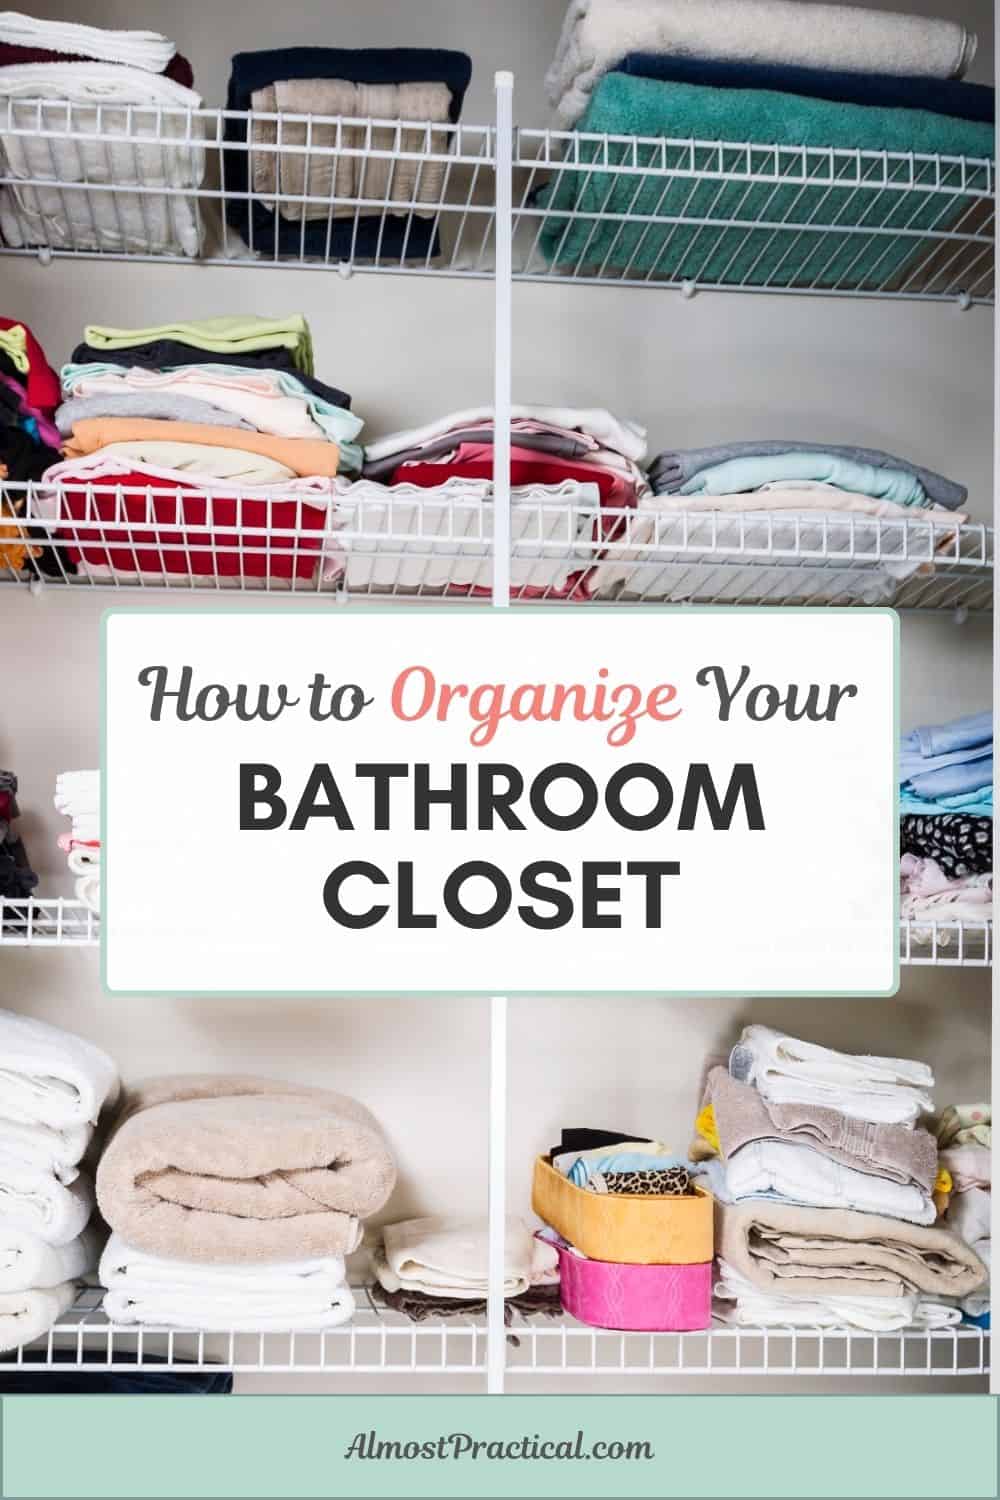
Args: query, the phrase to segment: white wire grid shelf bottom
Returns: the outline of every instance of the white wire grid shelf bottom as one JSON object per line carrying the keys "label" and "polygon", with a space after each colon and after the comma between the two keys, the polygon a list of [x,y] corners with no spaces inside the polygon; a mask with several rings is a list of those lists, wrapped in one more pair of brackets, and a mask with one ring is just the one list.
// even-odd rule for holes
{"label": "white wire grid shelf bottom", "polygon": [[[459,1317],[419,1323],[375,1304],[368,1289],[354,1289],[359,1303],[352,1323],[325,1333],[217,1333],[110,1324],[101,1309],[101,1289],[87,1289],[48,1335],[0,1360],[0,1372],[13,1376],[18,1369],[101,1373],[229,1371],[240,1373],[478,1375],[486,1370],[487,1333],[485,1317]],[[505,1364],[509,1375],[742,1376],[816,1375],[846,1377],[975,1377],[989,1373],[990,1335],[974,1327],[939,1330],[912,1329],[878,1334],[850,1329],[753,1329],[716,1325],[707,1331],[681,1334],[628,1333],[591,1328],[565,1315],[560,1318],[517,1317],[508,1332]]]}
{"label": "white wire grid shelf bottom", "polygon": [[[97,948],[100,942],[100,918],[82,902],[74,899],[33,897],[25,900],[0,897],[0,947],[45,949],[56,948]],[[988,968],[993,960],[993,921],[930,921],[912,920],[900,922],[900,962],[905,965],[928,965]]]}

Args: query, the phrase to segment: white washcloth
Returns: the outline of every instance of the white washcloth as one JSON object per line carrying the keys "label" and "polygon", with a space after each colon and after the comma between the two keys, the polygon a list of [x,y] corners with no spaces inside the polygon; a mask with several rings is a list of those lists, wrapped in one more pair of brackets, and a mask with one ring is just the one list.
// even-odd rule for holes
{"label": "white washcloth", "polygon": [[25,1231],[36,1235],[50,1246],[66,1245],[80,1235],[88,1222],[95,1206],[94,1188],[89,1178],[81,1174],[67,1187],[50,1174],[7,1162],[0,1162],[0,1230]]}
{"label": "white washcloth", "polygon": [[8,44],[74,55],[132,67],[158,74],[165,70],[176,52],[174,43],[158,33],[138,30],[111,30],[70,22],[42,19],[12,11],[0,12],[0,42]]}
{"label": "white washcloth", "polygon": [[34,1234],[0,1224],[0,1294],[42,1288],[50,1288],[86,1276],[97,1268],[102,1236],[95,1225],[89,1225],[75,1238],[64,1245],[52,1246]]}
{"label": "white washcloth", "polygon": [[902,1059],[850,1055],[790,1037],[763,1025],[747,1026],[730,1057],[730,1073],[742,1082],[755,1084],[762,1096],[775,1103],[813,1103],[838,1110],[850,1117],[878,1123],[913,1124],[920,1113],[932,1113],[933,1071],[924,1063]]}
{"label": "white washcloth", "polygon": [[44,1336],[65,1312],[72,1306],[76,1296],[76,1285],[72,1282],[65,1282],[49,1288],[40,1288],[0,1294],[0,1350],[6,1351],[18,1348]]}
{"label": "white washcloth", "polygon": [[[522,418],[551,424],[562,429],[580,430],[598,440],[602,446],[620,454],[638,464],[645,458],[648,450],[646,429],[633,422],[619,419],[604,409],[579,409],[530,405],[514,405],[511,410],[512,419]],[[493,420],[493,407],[479,406],[454,412],[417,428],[396,432],[365,446],[367,462],[375,462],[414,447],[454,429],[476,426]]]}
{"label": "white washcloth", "polygon": [[254,1265],[198,1264],[154,1256],[131,1248],[116,1234],[111,1235],[100,1261],[99,1280],[107,1289],[104,1306],[111,1321],[225,1332],[320,1331],[346,1323],[354,1313],[355,1299],[345,1280],[345,1265],[342,1257]]}
{"label": "white washcloth", "polygon": [[89,1122],[60,1129],[36,1123],[30,1125],[0,1118],[0,1159],[19,1163],[32,1169],[53,1174],[61,1183],[69,1185],[79,1174],[78,1164],[83,1159],[94,1133],[94,1128]]}
{"label": "white washcloth", "polygon": [[913,1326],[940,1328],[956,1325],[962,1319],[958,1309],[912,1295],[893,1297],[876,1296],[807,1298],[762,1293],[724,1261],[719,1261],[719,1277],[714,1286],[713,1314],[720,1321],[745,1327],[800,1327],[835,1328],[852,1327],[874,1332],[886,1332]]}
{"label": "white washcloth", "polygon": [[[374,1266],[377,1279],[387,1291],[409,1290],[437,1297],[479,1301],[488,1294],[489,1221],[479,1217],[427,1217],[384,1226],[382,1242],[375,1249]],[[503,1296],[510,1297],[523,1294],[530,1286],[558,1283],[558,1254],[554,1246],[535,1238],[523,1220],[512,1217],[506,1220]]]}
{"label": "white washcloth", "polygon": [[91,1042],[38,1020],[0,1009],[0,1118],[26,1124],[41,1123],[55,1130],[75,1129],[87,1124],[96,1124],[102,1108],[113,1106],[119,1093],[119,1076],[113,1060]]}
{"label": "white washcloth", "polygon": [[980,1241],[989,1240],[991,1232],[991,1191],[976,1187],[972,1187],[951,1197],[945,1217],[946,1226],[954,1232],[969,1245],[976,1246]]}
{"label": "white washcloth", "polygon": [[584,114],[598,80],[629,52],[641,51],[723,61],[785,64],[851,72],[878,72],[896,76],[963,77],[976,54],[977,36],[958,23],[839,4],[802,4],[800,0],[571,0],[553,61],[545,80],[546,94],[562,125],[571,126]]}
{"label": "white washcloth", "polygon": [[[6,158],[6,173],[15,180],[0,191],[0,231],[10,247],[48,246],[52,249],[198,255],[203,237],[197,200],[183,192],[156,193],[149,188],[194,189],[201,185],[205,169],[202,121],[192,115],[203,103],[198,94],[156,74],[111,63],[17,64],[0,69],[0,150]],[[139,193],[127,189],[139,186],[147,190]]]}
{"label": "white washcloth", "polygon": [[937,1216],[933,1200],[919,1188],[911,1184],[903,1184],[847,1166],[806,1145],[771,1139],[750,1141],[726,1160],[726,1177],[729,1193],[737,1200],[761,1194],[775,1194],[799,1204],[828,1208],[848,1209],[893,1217],[924,1225],[934,1224]]}

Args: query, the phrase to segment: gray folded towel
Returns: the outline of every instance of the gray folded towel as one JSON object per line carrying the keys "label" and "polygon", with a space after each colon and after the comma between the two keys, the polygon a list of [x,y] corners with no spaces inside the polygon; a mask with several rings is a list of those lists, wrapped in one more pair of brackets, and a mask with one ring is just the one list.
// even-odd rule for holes
{"label": "gray folded towel", "polygon": [[255,431],[252,425],[232,412],[226,411],[200,399],[176,393],[164,392],[135,392],[118,395],[96,395],[89,397],[73,397],[61,404],[55,415],[56,424],[62,436],[70,436],[75,423],[86,419],[103,417],[146,418],[181,421]]}

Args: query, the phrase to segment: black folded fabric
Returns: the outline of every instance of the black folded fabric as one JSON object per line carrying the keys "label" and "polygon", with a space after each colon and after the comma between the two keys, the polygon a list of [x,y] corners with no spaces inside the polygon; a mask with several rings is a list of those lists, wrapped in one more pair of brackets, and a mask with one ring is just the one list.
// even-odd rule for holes
{"label": "black folded fabric", "polygon": [[203,350],[171,339],[162,339],[120,350],[101,350],[82,342],[74,349],[71,362],[77,364],[118,364],[124,367],[137,366],[150,369],[165,369],[194,364],[219,364],[247,368],[287,370],[314,394],[333,405],[350,410],[351,396],[296,368],[291,351],[284,347],[237,354],[221,353]]}
{"label": "black folded fabric", "polygon": [[934,860],[950,879],[992,872],[993,867],[993,817],[978,817],[965,814],[906,814],[900,817],[900,853]]}
{"label": "black folded fabric", "polygon": [[[243,112],[251,110],[253,93],[277,82],[301,79],[338,79],[367,84],[444,83],[451,92],[450,120],[457,123],[471,75],[471,59],[464,53],[441,49],[351,49],[297,47],[237,54],[233,57],[226,109]],[[235,195],[226,201],[227,220],[254,250],[269,255],[331,259],[421,259],[441,253],[435,218],[424,219],[408,214],[373,215],[303,224],[287,221],[259,201]],[[224,152],[225,183],[234,195],[250,194],[250,122],[232,118],[226,122],[225,139],[241,146]]]}
{"label": "black folded fabric", "polygon": [[581,1152],[645,1138],[630,1132],[610,1131],[587,1128],[564,1128],[561,1133],[561,1143],[552,1149],[552,1156],[574,1151]]}
{"label": "black folded fabric", "polygon": [[0,350],[0,373],[10,376],[19,383],[22,387],[26,387],[27,379],[25,373],[19,370],[10,356],[5,350]]}
{"label": "black folded fabric", "polygon": [[657,80],[727,89],[767,90],[878,108],[914,109],[984,123],[995,122],[995,90],[989,86],[923,77],[898,77],[874,73],[853,73],[776,64],[725,62],[650,53],[630,53],[611,70]]}

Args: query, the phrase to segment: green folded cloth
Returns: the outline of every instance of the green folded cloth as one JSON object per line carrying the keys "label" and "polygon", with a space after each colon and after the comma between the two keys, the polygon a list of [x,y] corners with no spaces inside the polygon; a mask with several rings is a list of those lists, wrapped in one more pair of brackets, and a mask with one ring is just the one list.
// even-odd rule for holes
{"label": "green folded cloth", "polygon": [[253,315],[234,315],[134,329],[126,329],[90,324],[85,330],[85,342],[92,347],[107,350],[119,350],[167,339],[209,352],[238,354],[279,347],[289,348],[297,368],[306,374],[313,374],[313,354],[311,337],[307,322],[301,314],[293,314],[283,318],[269,318]]}
{"label": "green folded cloth", "polygon": [[[976,199],[974,195],[881,187],[881,163],[872,187],[857,188],[857,164],[849,160],[836,168],[855,183],[844,188],[801,181],[802,176],[829,177],[829,156],[782,157],[780,170],[799,179],[787,185],[718,180],[719,151],[711,142],[750,144],[753,171],[774,173],[774,145],[993,158],[994,137],[991,125],[916,110],[876,108],[762,90],[720,89],[609,73],[600,81],[578,130],[602,135],[697,141],[696,161],[715,177],[670,176],[670,171],[691,166],[691,146],[637,145],[633,142],[579,143],[580,169],[559,171],[537,200],[551,211],[541,232],[541,248],[556,268],[607,267],[716,284],[879,288],[904,267],[919,265],[936,246],[928,238],[828,229],[818,234],[801,227],[811,222],[869,229],[941,230],[957,224]],[[748,163],[744,148],[723,151],[724,170],[746,175]],[[986,167],[967,171],[967,187],[988,188]],[[915,164],[916,175],[932,186],[937,181],[936,164]],[[650,215],[656,222],[635,224],[594,215]],[[888,162],[888,179],[909,177],[909,166]],[[650,174],[614,171],[615,166],[654,168]],[[944,163],[942,182],[958,181]],[[964,247],[958,242],[947,256],[959,255]]]}

